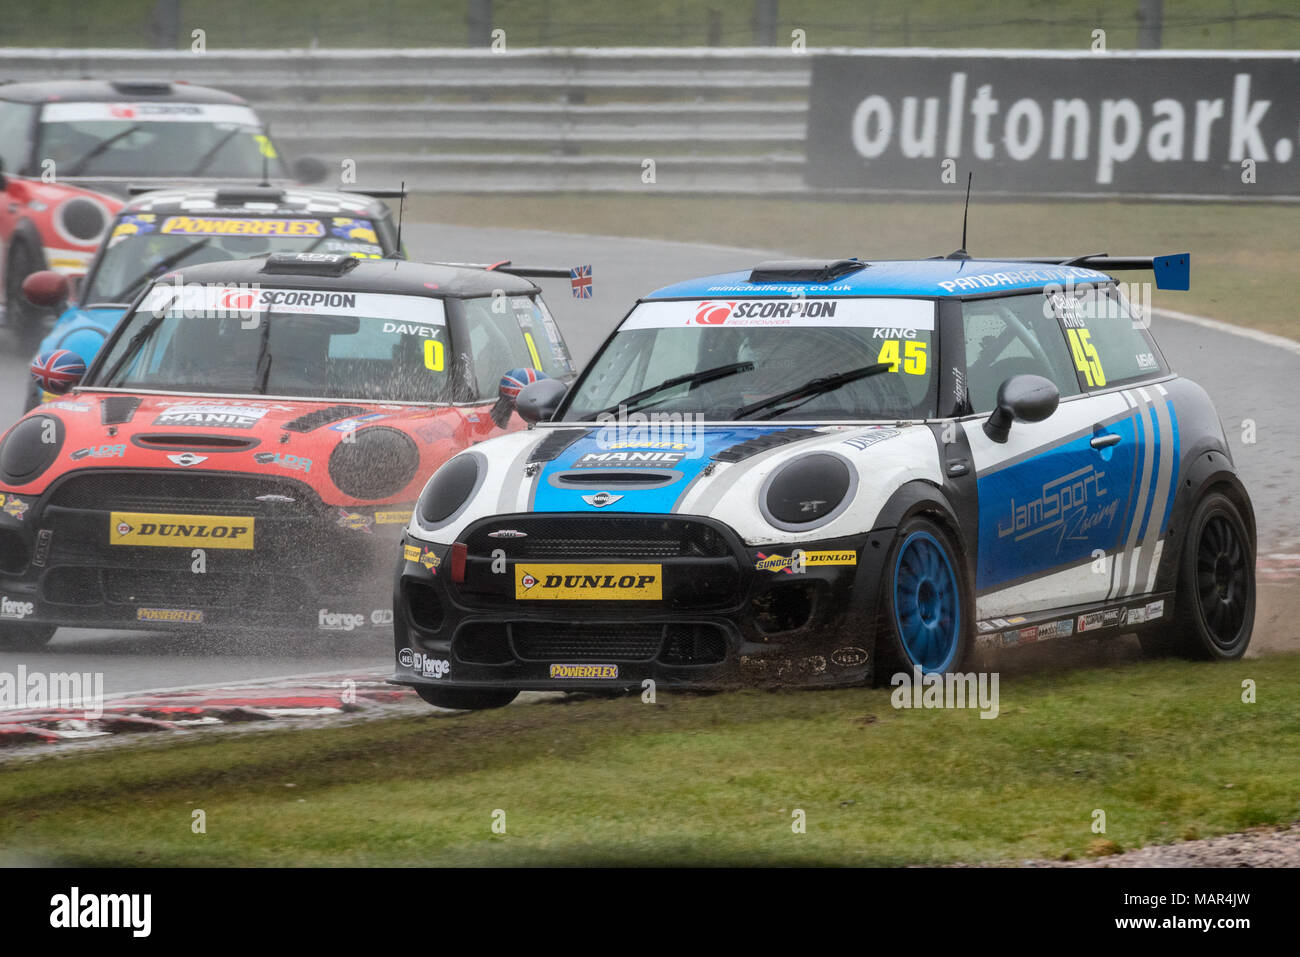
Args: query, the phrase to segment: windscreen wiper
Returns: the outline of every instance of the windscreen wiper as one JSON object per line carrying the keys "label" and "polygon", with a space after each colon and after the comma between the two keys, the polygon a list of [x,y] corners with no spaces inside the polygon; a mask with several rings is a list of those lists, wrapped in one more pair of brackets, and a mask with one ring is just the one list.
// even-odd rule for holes
{"label": "windscreen wiper", "polygon": [[640,401],[678,385],[689,384],[691,388],[711,381],[754,369],[754,363],[749,361],[730,364],[670,378],[651,387],[639,391],[622,399],[616,404],[593,414],[591,418],[618,413],[621,408],[628,412],[634,411]]}
{"label": "windscreen wiper", "polygon": [[242,128],[237,126],[220,137],[214,145],[200,157],[198,163],[185,175],[196,176],[203,172],[225,145],[235,136],[241,132]]}
{"label": "windscreen wiper", "polygon": [[118,142],[143,128],[139,123],[133,125],[99,142],[87,152],[70,164],[66,176],[74,176],[79,175],[90,161],[101,155]]}
{"label": "windscreen wiper", "polygon": [[127,347],[115,363],[104,373],[103,380],[104,384],[110,384],[118,373],[135,354],[146,339],[150,337],[155,330],[168,315],[172,307],[180,297],[179,291],[172,296],[166,305],[155,309],[154,314],[138,332],[134,334],[128,343]]}
{"label": "windscreen wiper", "polygon": [[151,266],[148,270],[136,277],[114,298],[109,301],[116,302],[126,301],[132,290],[158,273],[165,272],[197,250],[210,243],[211,237],[206,237],[185,247]]}
{"label": "windscreen wiper", "polygon": [[[816,378],[796,388],[741,407],[734,412],[732,418],[738,420],[746,418],[754,413],[775,407],[799,399],[809,399],[841,387],[854,381],[893,369],[893,363],[877,363],[872,365],[826,377]],[[775,415],[788,410],[782,409],[771,414]]]}

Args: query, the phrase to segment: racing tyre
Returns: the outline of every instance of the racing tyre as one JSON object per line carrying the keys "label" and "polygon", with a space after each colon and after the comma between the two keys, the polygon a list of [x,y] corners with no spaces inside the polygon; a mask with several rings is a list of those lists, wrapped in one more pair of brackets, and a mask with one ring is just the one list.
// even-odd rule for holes
{"label": "racing tyre", "polygon": [[9,651],[31,651],[38,650],[46,645],[52,638],[56,630],[56,626],[30,625],[21,625],[0,625],[0,650]]}
{"label": "racing tyre", "polygon": [[1202,660],[1234,660],[1241,657],[1250,643],[1255,613],[1255,556],[1249,533],[1236,506],[1224,495],[1215,491],[1202,498],[1191,518],[1180,558],[1173,613],[1168,621],[1138,634],[1144,652],[1153,656],[1173,655]]}
{"label": "racing tyre", "polygon": [[503,707],[511,703],[517,695],[518,691],[497,689],[459,688],[423,685],[416,685],[415,690],[422,700],[431,705],[442,708],[456,710],[483,710]]}
{"label": "racing tyre", "polygon": [[19,346],[24,350],[35,348],[43,337],[47,320],[54,318],[53,310],[35,306],[23,296],[21,288],[23,280],[33,272],[45,268],[40,256],[31,249],[26,241],[20,240],[12,244],[5,270],[5,320]]}
{"label": "racing tyre", "polygon": [[899,529],[885,565],[880,606],[884,616],[877,633],[878,664],[875,677],[883,684],[891,667],[909,672],[918,666],[924,674],[956,671],[970,656],[971,595],[955,545],[946,531],[930,520],[918,517],[905,521]]}

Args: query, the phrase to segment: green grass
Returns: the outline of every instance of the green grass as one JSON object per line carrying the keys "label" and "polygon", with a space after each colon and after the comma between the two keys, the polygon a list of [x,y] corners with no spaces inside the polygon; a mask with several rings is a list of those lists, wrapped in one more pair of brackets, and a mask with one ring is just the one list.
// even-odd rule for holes
{"label": "green grass", "polygon": [[[1237,203],[1178,204],[1145,202],[983,201],[975,194],[970,214],[969,245],[974,255],[991,257],[1102,252],[1125,255],[1191,251],[1193,262],[1191,292],[1156,292],[1154,305],[1206,316],[1300,339],[1300,322],[1291,298],[1294,238],[1300,234],[1300,205]],[[742,246],[817,257],[910,258],[946,254],[960,245],[962,207],[958,191],[951,201],[909,202],[655,196],[649,186],[645,193],[506,196],[422,196],[408,203],[407,214],[420,221],[616,235]],[[1133,282],[1151,281],[1151,275],[1135,272],[1120,275]]]}
{"label": "green grass", "polygon": [[[226,736],[9,765],[0,774],[0,860],[96,865],[450,865],[567,863],[888,865],[1081,856],[1102,839],[1124,849],[1300,819],[1300,718],[1292,692],[1300,681],[1300,655],[1280,655],[1228,665],[1154,663],[1008,677],[1001,686],[1001,716],[985,721],[974,711],[908,711],[891,708],[888,689],[679,696],[547,703],[454,717],[423,715],[320,730]],[[1244,678],[1258,682],[1258,704],[1239,701]],[[207,834],[191,834],[191,811],[206,811]],[[1090,830],[1094,808],[1108,816],[1104,839]],[[792,833],[793,810],[807,813],[807,833]],[[506,813],[506,834],[491,832],[492,814]]]}
{"label": "green grass", "polygon": [[[783,0],[778,5],[776,39],[786,45],[794,28],[804,30],[808,46],[894,46],[1086,48],[1094,29],[1105,29],[1111,50],[1136,47],[1138,0],[1091,0],[1067,5],[1051,0]],[[206,29],[209,48],[299,46],[459,46],[468,43],[468,0],[378,0],[362,8],[348,0],[224,0],[220,5],[181,0],[179,46],[188,48],[192,29]],[[490,25],[505,30],[510,47],[549,45],[751,45],[756,42],[753,1],[705,4],[686,0],[494,0]],[[11,4],[0,27],[0,45],[150,46],[150,16],[157,0],[42,0],[36,3]],[[1300,47],[1300,14],[1278,0],[1166,0],[1162,41],[1167,48],[1286,49]]]}

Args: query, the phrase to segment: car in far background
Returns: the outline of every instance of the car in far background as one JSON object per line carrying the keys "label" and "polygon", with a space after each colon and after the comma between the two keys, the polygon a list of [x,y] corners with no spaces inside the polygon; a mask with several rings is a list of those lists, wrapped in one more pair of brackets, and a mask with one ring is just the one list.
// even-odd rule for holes
{"label": "car in far background", "polygon": [[[51,639],[57,626],[264,631],[391,633],[392,558],[425,477],[449,457],[481,440],[523,426],[510,401],[522,383],[573,375],[567,348],[533,281],[495,269],[358,259],[347,254],[313,252],[194,266],[160,278],[122,320],[75,392],[30,413],[0,438],[0,647],[36,647]],[[533,274],[568,276],[568,270],[532,270]],[[435,567],[439,556],[412,556]]]}
{"label": "car in far background", "polygon": [[[39,306],[63,305],[70,293],[76,299],[60,316],[37,348],[38,354],[68,349],[88,366],[112,329],[151,280],[170,270],[202,263],[247,258],[270,252],[337,252],[358,258],[383,258],[399,255],[397,231],[389,208],[379,197],[299,187],[255,186],[192,187],[151,191],[131,201],[119,212],[85,279],[73,291],[71,282],[53,270],[31,275],[27,284],[29,297],[34,285],[44,293]],[[40,391],[34,379],[30,382],[25,411],[54,396]]]}
{"label": "car in far background", "polygon": [[253,109],[242,98],[216,89],[179,82],[62,80],[0,85],[0,262],[7,322],[33,343],[32,325],[53,317],[22,298],[21,283],[30,273],[49,268],[71,277],[83,275],[111,220],[133,184],[176,184],[192,181],[320,181],[326,169],[318,160],[304,158],[290,172]]}

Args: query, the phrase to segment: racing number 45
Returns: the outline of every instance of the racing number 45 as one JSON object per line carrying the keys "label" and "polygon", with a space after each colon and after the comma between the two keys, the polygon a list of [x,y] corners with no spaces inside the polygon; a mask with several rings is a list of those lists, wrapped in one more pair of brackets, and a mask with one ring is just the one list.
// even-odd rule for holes
{"label": "racing number 45", "polygon": [[[902,371],[908,374],[923,375],[926,371],[926,343],[908,340],[902,343],[903,350],[901,358]],[[900,365],[900,340],[885,340],[877,358],[878,363],[891,365],[890,372],[898,372]]]}
{"label": "racing number 45", "polygon": [[1101,387],[1106,385],[1106,379],[1098,352],[1090,340],[1090,334],[1087,329],[1067,329],[1070,345],[1076,367],[1084,374],[1089,387]]}

